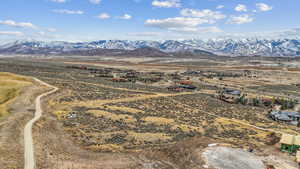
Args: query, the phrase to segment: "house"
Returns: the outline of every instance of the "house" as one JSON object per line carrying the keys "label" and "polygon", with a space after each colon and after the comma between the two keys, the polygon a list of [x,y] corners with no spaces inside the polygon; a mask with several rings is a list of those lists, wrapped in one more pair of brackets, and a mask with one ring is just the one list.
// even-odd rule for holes
{"label": "house", "polygon": [[220,99],[226,102],[231,103],[236,103],[239,98],[240,100],[241,96],[241,91],[237,90],[230,89],[224,88],[220,93],[219,98],[220,96]]}
{"label": "house", "polygon": [[128,82],[128,80],[123,78],[112,78],[112,81],[115,82]]}
{"label": "house", "polygon": [[300,113],[298,112],[293,112],[277,111],[272,111],[269,113],[269,117],[275,121],[286,122],[291,123],[297,125],[300,120]]}
{"label": "house", "polygon": [[274,169],[276,168],[272,165],[267,165],[267,169]]}
{"label": "house", "polygon": [[182,85],[192,85],[192,81],[186,81],[188,80],[184,81],[180,81],[179,83]]}
{"label": "house", "polygon": [[113,75],[106,73],[108,74],[104,73],[100,73],[102,74],[96,74],[95,77],[102,77],[109,78],[113,78]]}
{"label": "house", "polygon": [[281,147],[281,151],[285,152],[289,152],[290,154],[295,153],[298,149],[299,151],[300,145],[300,136],[296,136],[288,134],[283,134],[280,141]]}
{"label": "house", "polygon": [[82,65],[78,66],[77,65],[73,65],[71,66],[67,66],[67,68],[75,69],[88,70],[88,68],[87,67]]}
{"label": "house", "polygon": [[224,91],[225,94],[239,96],[241,95],[241,91],[232,89],[229,89],[225,88]]}
{"label": "house", "polygon": [[134,79],[138,78],[138,73],[134,72],[127,72],[123,78],[127,78]]}
{"label": "house", "polygon": [[167,88],[169,91],[178,92],[182,92],[183,90],[184,89],[178,86],[174,85],[172,86],[167,87]]}
{"label": "house", "polygon": [[201,71],[197,71],[190,70],[186,71],[182,74],[185,75],[197,75],[201,74]]}
{"label": "house", "polygon": [[179,87],[186,89],[194,90],[198,88],[197,87],[192,85],[180,85]]}

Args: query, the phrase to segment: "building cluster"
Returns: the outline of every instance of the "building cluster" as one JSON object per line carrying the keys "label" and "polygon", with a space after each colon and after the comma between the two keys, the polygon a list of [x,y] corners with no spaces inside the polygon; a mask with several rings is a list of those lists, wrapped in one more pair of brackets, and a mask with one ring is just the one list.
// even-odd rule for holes
{"label": "building cluster", "polygon": [[[216,97],[223,101],[234,104],[240,104],[253,106],[258,107],[266,107],[271,108],[280,107],[281,110],[293,109],[299,102],[299,100],[288,98],[278,97],[262,96],[258,96],[248,95],[247,93],[243,93],[239,90],[235,89],[222,88],[224,89],[219,90],[217,93]],[[270,117],[273,119],[277,121],[294,121],[296,115],[300,113],[294,112],[282,112],[278,111],[280,112],[274,112],[270,113]]]}
{"label": "building cluster", "polygon": [[134,82],[138,81],[146,83],[154,83],[159,81],[163,79],[163,77],[165,74],[161,72],[140,72],[133,70],[122,69],[110,68],[95,68],[83,66],[68,66],[68,68],[73,69],[87,70],[88,71],[95,77],[100,77],[107,78],[114,82]]}
{"label": "building cluster", "polygon": [[251,75],[251,71],[248,70],[243,72],[232,72],[216,71],[201,71],[189,70],[181,74],[183,75],[196,76],[203,76],[203,77],[212,79],[215,78],[237,78]]}
{"label": "building cluster", "polygon": [[172,73],[156,72],[140,72],[133,70],[126,70],[111,68],[94,68],[83,66],[68,66],[68,68],[72,69],[76,69],[89,71],[90,75],[91,73],[93,77],[100,77],[105,78],[112,81],[116,83],[129,82],[136,83],[134,82],[149,83],[149,84],[163,81],[167,82],[171,82],[174,84],[167,87],[166,88],[167,90],[175,92],[179,92],[187,90],[194,90],[198,88],[189,80],[183,80],[189,75],[202,73],[199,71],[189,71],[182,73],[176,72]]}

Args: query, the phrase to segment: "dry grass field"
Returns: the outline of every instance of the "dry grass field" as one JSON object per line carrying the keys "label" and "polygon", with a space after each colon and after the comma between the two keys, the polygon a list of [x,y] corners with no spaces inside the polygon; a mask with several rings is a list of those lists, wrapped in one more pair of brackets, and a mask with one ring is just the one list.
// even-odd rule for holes
{"label": "dry grass field", "polygon": [[24,154],[23,143],[23,131],[26,123],[33,117],[34,105],[34,101],[37,95],[48,89],[46,89],[35,82],[31,78],[15,74],[9,73],[0,73],[0,157],[0,168],[7,169],[18,169],[23,167],[23,158]]}
{"label": "dry grass field", "polygon": [[22,76],[16,75],[9,73],[1,73],[0,71],[0,118],[2,118],[8,115],[9,111],[9,104],[11,104],[15,98],[19,95],[22,88],[33,84],[31,80],[27,78]]}
{"label": "dry grass field", "polygon": [[[284,155],[278,151],[278,144],[269,145],[270,140],[277,139],[281,133],[298,134],[300,130],[297,126],[277,122],[267,117],[271,107],[234,104],[223,101],[216,97],[218,91],[225,87],[229,88],[238,89],[252,97],[273,96],[287,97],[298,97],[298,88],[295,84],[300,83],[297,72],[272,70],[268,69],[248,70],[248,66],[236,68],[236,64],[216,62],[212,61],[203,63],[156,63],[130,64],[128,68],[120,62],[107,61],[70,61],[40,60],[18,62],[12,59],[0,62],[0,70],[36,77],[59,88],[59,92],[49,98],[44,105],[46,111],[41,119],[34,128],[37,161],[39,168],[56,169],[84,168],[88,169],[109,168],[128,168],[171,169],[180,168],[203,169],[205,163],[199,154],[210,144],[219,143],[242,149],[253,148],[257,154],[268,157],[268,153],[277,156]],[[111,77],[97,76],[106,71],[112,71],[116,74],[125,74],[129,71],[135,73],[140,77],[153,76],[152,70],[161,74],[159,82],[153,82],[136,81],[114,82]],[[189,81],[198,88],[194,90],[186,89],[179,91],[170,91],[167,87],[171,85],[178,85],[180,81]],[[80,68],[81,65],[92,69]],[[185,73],[192,70],[197,73]],[[250,72],[245,77],[244,72]],[[175,77],[177,73],[180,77]]]}

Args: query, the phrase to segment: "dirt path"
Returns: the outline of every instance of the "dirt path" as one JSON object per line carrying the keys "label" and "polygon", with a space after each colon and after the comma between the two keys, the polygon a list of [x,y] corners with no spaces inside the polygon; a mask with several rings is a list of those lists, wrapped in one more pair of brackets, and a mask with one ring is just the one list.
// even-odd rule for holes
{"label": "dirt path", "polygon": [[20,94],[16,99],[9,107],[9,111],[10,113],[8,117],[0,121],[0,127],[0,169],[20,169],[24,167],[23,160],[24,155],[23,138],[23,130],[26,123],[33,117],[34,101],[38,94],[43,92],[45,88],[43,88],[38,85],[33,85],[25,87],[21,90]]}
{"label": "dirt path", "polygon": [[34,79],[41,84],[54,89],[50,91],[40,95],[36,98],[35,103],[35,114],[34,118],[27,123],[24,129],[24,156],[25,160],[24,169],[35,169],[34,150],[33,146],[32,131],[32,127],[35,122],[39,120],[42,114],[41,102],[41,98],[42,98],[55,92],[59,89],[35,78]]}

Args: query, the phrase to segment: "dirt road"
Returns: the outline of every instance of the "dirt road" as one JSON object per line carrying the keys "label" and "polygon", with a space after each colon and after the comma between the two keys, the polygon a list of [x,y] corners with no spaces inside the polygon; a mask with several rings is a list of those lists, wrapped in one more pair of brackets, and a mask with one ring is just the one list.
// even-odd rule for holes
{"label": "dirt road", "polygon": [[32,131],[32,127],[35,122],[39,120],[42,114],[41,99],[42,98],[55,92],[59,89],[35,78],[33,79],[41,84],[54,89],[50,91],[40,95],[36,98],[35,103],[35,114],[34,118],[27,123],[24,129],[24,157],[25,161],[24,165],[24,169],[35,169],[34,151],[33,144]]}

